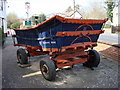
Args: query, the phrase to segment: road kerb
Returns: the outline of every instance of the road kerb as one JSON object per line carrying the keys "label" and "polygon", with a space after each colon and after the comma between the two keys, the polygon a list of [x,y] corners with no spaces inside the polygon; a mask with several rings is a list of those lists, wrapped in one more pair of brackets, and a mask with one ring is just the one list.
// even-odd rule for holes
{"label": "road kerb", "polygon": [[98,43],[106,44],[112,46],[120,48],[120,44],[107,42],[102,40],[99,40]]}

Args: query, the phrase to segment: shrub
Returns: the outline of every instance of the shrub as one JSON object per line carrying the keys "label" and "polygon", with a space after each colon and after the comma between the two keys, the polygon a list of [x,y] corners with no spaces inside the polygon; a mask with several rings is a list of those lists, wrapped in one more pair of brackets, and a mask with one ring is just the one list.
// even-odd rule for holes
{"label": "shrub", "polygon": [[20,28],[21,29],[32,28],[32,26],[30,25],[23,25],[25,26],[21,25]]}
{"label": "shrub", "polygon": [[4,37],[4,33],[2,29],[0,27],[0,42],[1,40],[3,44],[5,38]]}
{"label": "shrub", "polygon": [[20,23],[18,22],[14,23],[11,25],[11,28],[18,28],[16,29],[20,28]]}

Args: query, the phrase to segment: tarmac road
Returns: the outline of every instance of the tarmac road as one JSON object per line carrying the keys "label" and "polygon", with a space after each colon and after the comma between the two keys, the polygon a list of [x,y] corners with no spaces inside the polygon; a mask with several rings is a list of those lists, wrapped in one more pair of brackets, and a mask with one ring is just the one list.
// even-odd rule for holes
{"label": "tarmac road", "polygon": [[3,49],[2,68],[2,87],[5,88],[118,88],[118,65],[117,61],[101,56],[101,62],[98,67],[93,70],[90,69],[82,66],[82,64],[78,64],[74,66],[75,67],[69,70],[64,69],[64,70],[57,71],[56,80],[57,81],[52,82],[45,80],[42,76],[39,70],[39,61],[46,58],[46,56],[31,57],[30,60],[31,60],[31,64],[32,66],[25,68],[21,68],[17,65],[16,60],[16,53],[17,47],[13,47],[12,45],[11,38],[7,38],[7,40]]}

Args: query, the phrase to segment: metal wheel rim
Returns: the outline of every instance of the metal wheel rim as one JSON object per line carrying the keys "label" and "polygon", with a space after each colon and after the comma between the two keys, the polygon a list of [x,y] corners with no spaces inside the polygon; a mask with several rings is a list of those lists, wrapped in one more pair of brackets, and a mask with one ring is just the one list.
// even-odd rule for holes
{"label": "metal wheel rim", "polygon": [[44,63],[41,70],[44,76],[47,77],[49,76],[49,70],[47,65],[45,64]]}
{"label": "metal wheel rim", "polygon": [[18,60],[18,62],[22,63],[21,62],[21,56],[22,58],[21,54],[18,54],[18,58],[17,56]]}

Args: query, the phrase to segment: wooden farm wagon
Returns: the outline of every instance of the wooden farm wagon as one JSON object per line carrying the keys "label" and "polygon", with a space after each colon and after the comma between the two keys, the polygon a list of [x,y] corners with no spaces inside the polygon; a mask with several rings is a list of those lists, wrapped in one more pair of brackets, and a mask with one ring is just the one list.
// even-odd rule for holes
{"label": "wooden farm wagon", "polygon": [[[100,62],[100,57],[97,51],[92,48],[96,46],[97,46],[97,41],[99,37],[100,34],[104,32],[104,30],[101,30],[101,29],[103,25],[107,20],[107,19],[102,20],[82,19],[69,19],[56,15],[51,18],[47,20],[33,28],[25,29],[14,29],[16,35],[11,35],[13,36],[14,46],[21,46],[24,48],[19,48],[17,51],[17,53],[18,63],[23,64],[28,64],[28,57],[33,56],[43,55],[47,54],[49,55],[49,59],[40,61],[40,69],[44,78],[51,81],[51,80],[55,80],[56,72],[56,68],[61,68],[65,66],[74,66],[74,64],[83,63],[83,65],[91,68],[96,67],[97,67]],[[17,42],[15,42],[15,37],[17,40]]]}

